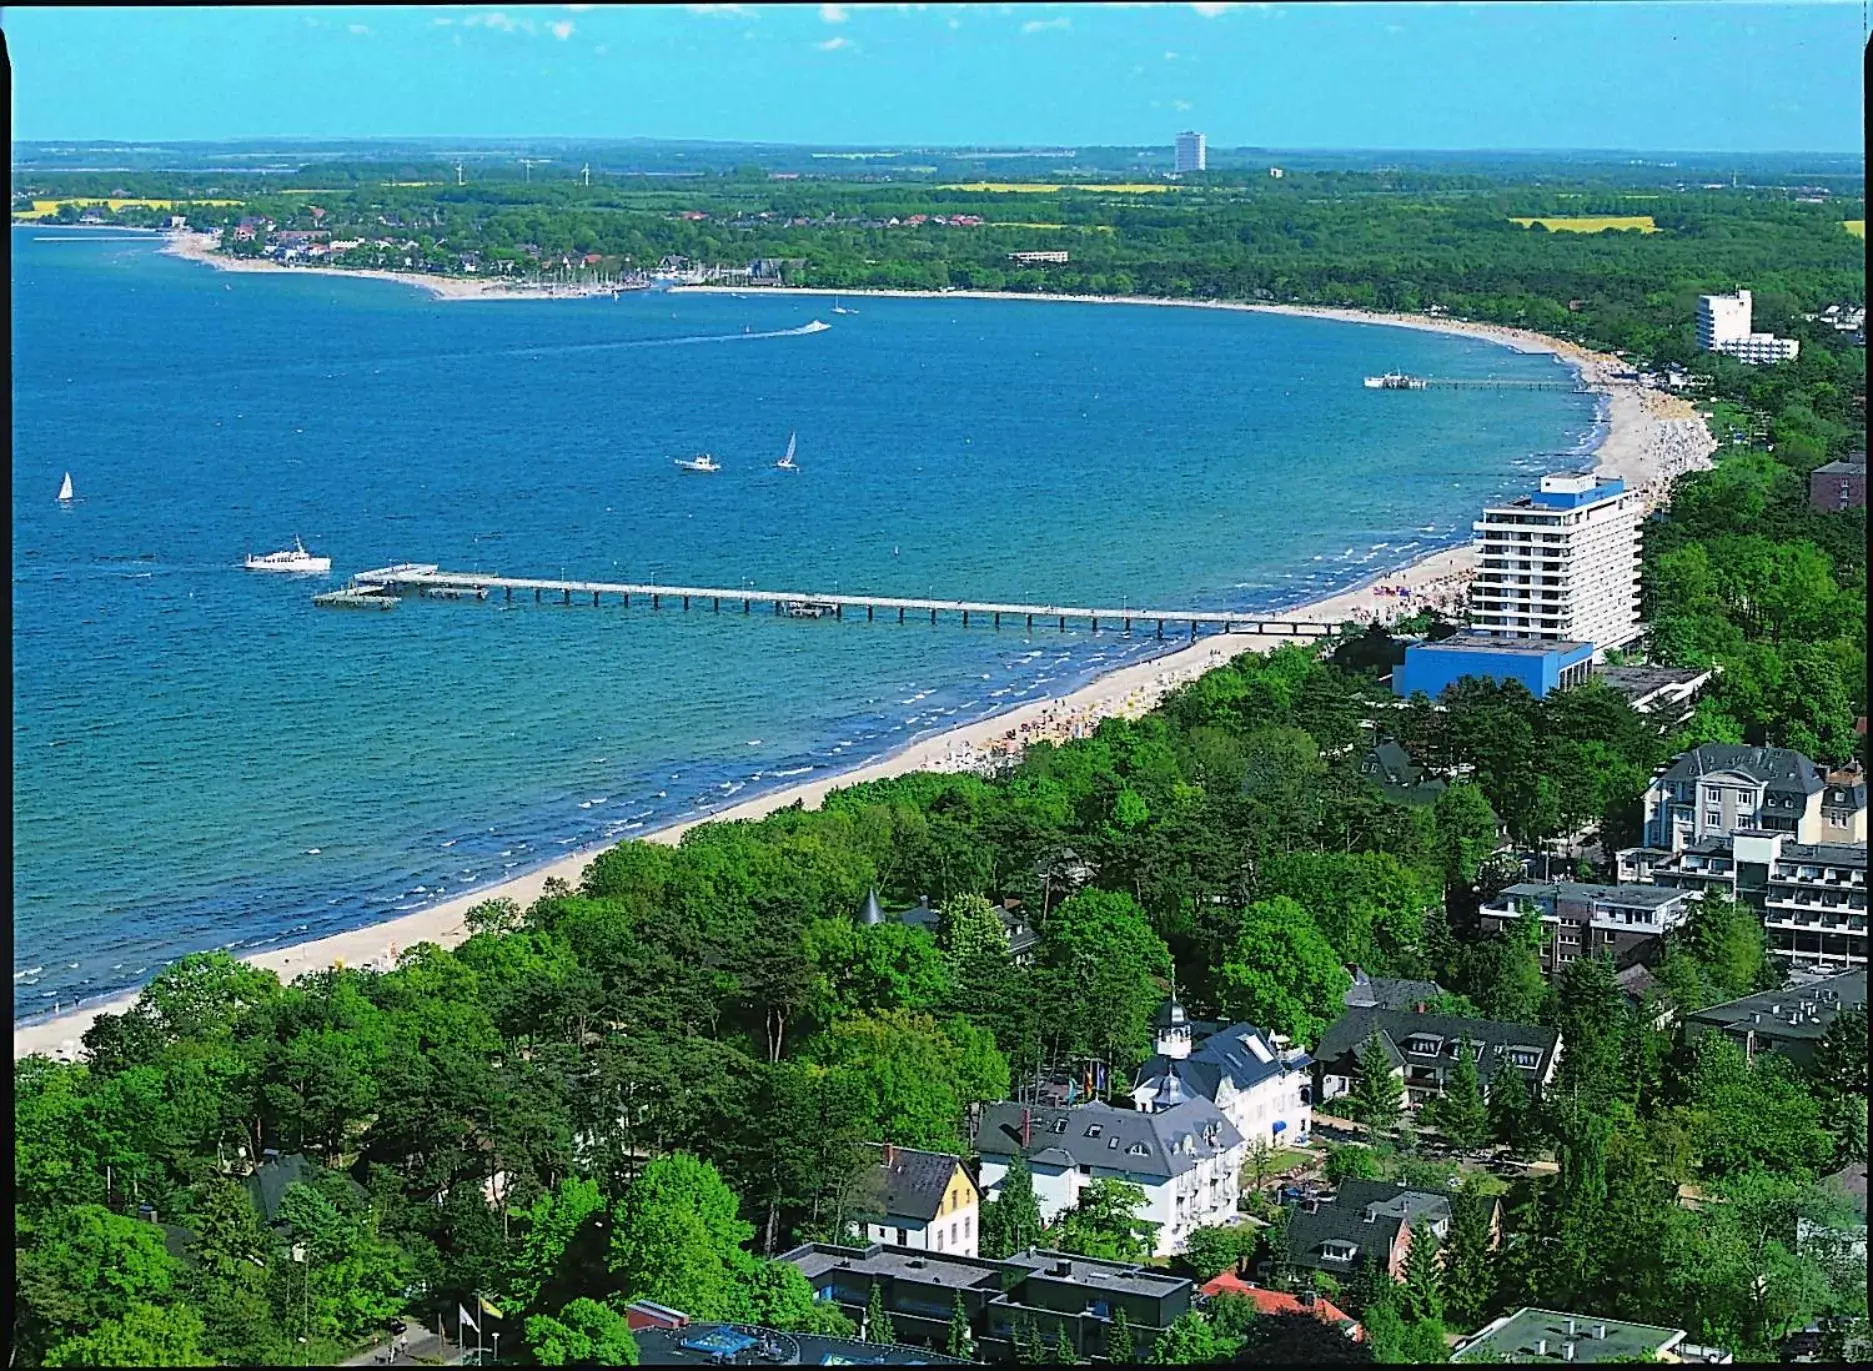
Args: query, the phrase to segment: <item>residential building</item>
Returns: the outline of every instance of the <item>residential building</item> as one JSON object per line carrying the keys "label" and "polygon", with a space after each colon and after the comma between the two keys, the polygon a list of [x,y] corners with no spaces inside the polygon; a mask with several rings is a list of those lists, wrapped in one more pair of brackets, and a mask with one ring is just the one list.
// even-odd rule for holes
{"label": "residential building", "polygon": [[848,1211],[868,1241],[888,1242],[900,1247],[970,1256],[978,1254],[980,1210],[978,1189],[958,1156],[886,1145],[867,1145],[858,1180],[848,1200]]}
{"label": "residential building", "polygon": [[1202,132],[1187,131],[1177,134],[1174,150],[1174,171],[1179,174],[1205,171],[1207,159],[1206,138]]}
{"label": "residential building", "polygon": [[1235,1217],[1245,1148],[1243,1135],[1210,1100],[1193,1098],[1149,1113],[1098,1103],[1061,1107],[999,1103],[985,1107],[974,1144],[981,1158],[981,1189],[988,1198],[995,1198],[1015,1156],[1026,1157],[1043,1220],[1049,1222],[1076,1204],[1083,1186],[1093,1179],[1113,1178],[1141,1187],[1147,1198],[1137,1217],[1156,1226],[1154,1256],[1181,1253],[1192,1229],[1220,1224]]}
{"label": "residential building", "polygon": [[1685,1015],[1686,1041],[1691,1041],[1709,1032],[1723,1032],[1742,1047],[1752,1060],[1759,1052],[1775,1052],[1804,1067],[1836,1017],[1845,1010],[1865,1010],[1867,998],[1867,972],[1864,966],[1802,986],[1762,992]]}
{"label": "residential building", "polygon": [[1688,719],[1694,708],[1698,694],[1714,675],[1713,669],[1648,667],[1603,667],[1594,673],[1596,677],[1621,694],[1636,711],[1656,716],[1662,729],[1668,729]]}
{"label": "residential building", "polygon": [[[243,1180],[252,1204],[263,1221],[277,1230],[288,1226],[282,1215],[287,1189],[294,1184],[313,1185],[328,1171],[301,1153],[281,1156],[271,1148],[263,1154],[263,1161]],[[346,1173],[337,1171],[346,1190],[361,1200],[365,1196],[364,1188]]]}
{"label": "residential building", "polygon": [[1458,1343],[1451,1356],[1451,1361],[1528,1362],[1550,1361],[1583,1363],[1648,1361],[1694,1364],[1732,1364],[1732,1355],[1719,1349],[1687,1344],[1685,1330],[1525,1307],[1498,1318]]}
{"label": "residential building", "polygon": [[1139,1346],[1147,1346],[1192,1305],[1192,1282],[1152,1268],[1031,1249],[1003,1260],[930,1254],[878,1244],[862,1248],[808,1243],[781,1256],[805,1274],[818,1299],[836,1302],[855,1322],[863,1316],[875,1286],[901,1341],[944,1347],[959,1295],[971,1327],[979,1360],[1009,1360],[1017,1324],[1032,1321],[1047,1343],[1065,1339],[1081,1360],[1106,1354],[1106,1334],[1115,1313],[1122,1310]]}
{"label": "residential building", "polygon": [[1829,771],[1826,775],[1826,787],[1822,796],[1820,841],[1826,843],[1862,843],[1866,842],[1867,789],[1864,771],[1857,760],[1843,767]]}
{"label": "residential building", "polygon": [[1582,955],[1606,954],[1619,969],[1641,962],[1652,963],[1661,951],[1664,935],[1684,923],[1697,896],[1690,891],[1648,884],[1604,885],[1569,882],[1523,882],[1509,887],[1478,910],[1484,933],[1499,931],[1516,923],[1525,907],[1533,907],[1554,936],[1540,948],[1543,974],[1550,974]]}
{"label": "residential building", "polygon": [[1830,462],[1812,472],[1810,478],[1810,505],[1815,511],[1823,513],[1866,508],[1866,465],[1863,453],[1856,455],[1859,459]]}
{"label": "residential building", "polygon": [[1424,1012],[1361,1007],[1348,1009],[1325,1032],[1315,1052],[1315,1102],[1318,1107],[1350,1091],[1358,1076],[1358,1056],[1375,1033],[1404,1086],[1406,1107],[1413,1109],[1442,1094],[1462,1041],[1471,1041],[1480,1085],[1486,1095],[1499,1071],[1512,1070],[1521,1075],[1533,1096],[1551,1081],[1561,1046],[1558,1033],[1552,1029]]}
{"label": "residential building", "polygon": [[[1786,833],[1795,841],[1810,843],[1823,841],[1823,797],[1828,781],[1809,759],[1794,750],[1726,744],[1704,744],[1681,755],[1655,775],[1645,794],[1644,846],[1675,853],[1696,842],[1732,836],[1740,830],[1763,830]],[[1857,821],[1859,842],[1865,840],[1865,789],[1860,790],[1858,818],[1847,816],[1849,831]]]}
{"label": "residential building", "polygon": [[971,1364],[968,1359],[941,1354],[928,1347],[899,1344],[881,1344],[860,1339],[785,1332],[749,1325],[686,1323],[677,1329],[650,1325],[632,1332],[643,1365],[692,1365],[720,1367],[727,1365],[797,1366]]}
{"label": "residential building", "polygon": [[1797,1227],[1798,1246],[1823,1247],[1839,1243],[1853,1256],[1864,1261],[1866,1254],[1867,1222],[1867,1160],[1859,1159],[1823,1179],[1823,1186],[1842,1206],[1842,1216],[1837,1220],[1799,1219]]}
{"label": "residential building", "polygon": [[1366,1339],[1363,1327],[1350,1315],[1326,1298],[1308,1289],[1295,1294],[1268,1289],[1247,1281],[1233,1272],[1225,1272],[1199,1288],[1199,1294],[1209,1300],[1224,1294],[1240,1296],[1252,1302],[1260,1316],[1310,1315],[1338,1329],[1351,1341],[1362,1342]]}
{"label": "residential building", "polygon": [[1794,360],[1799,354],[1799,342],[1752,330],[1753,301],[1750,291],[1740,289],[1731,295],[1708,295],[1698,297],[1697,342],[1702,351],[1726,353],[1750,365],[1770,364]]}
{"label": "residential building", "polygon": [[1150,1114],[1171,1111],[1192,1097],[1212,1102],[1248,1144],[1305,1143],[1311,1131],[1311,1058],[1250,1024],[1227,1025],[1196,1039],[1184,1010],[1173,993],[1155,1015],[1156,1052],[1136,1073],[1132,1097],[1139,1112]]}
{"label": "residential building", "polygon": [[1435,981],[1371,977],[1360,966],[1350,967],[1353,983],[1342,997],[1345,1007],[1374,1007],[1392,1010],[1408,1010],[1427,1009],[1444,991]]}
{"label": "residential building", "polygon": [[1008,254],[1009,260],[1017,265],[1065,264],[1069,262],[1069,254],[1066,250],[1014,251]]}
{"label": "residential building", "polygon": [[1407,698],[1420,692],[1435,700],[1449,687],[1465,677],[1519,681],[1536,699],[1586,680],[1591,673],[1594,651],[1592,643],[1556,641],[1533,637],[1517,638],[1465,632],[1440,640],[1408,643],[1404,662],[1393,671],[1393,685],[1396,695]]}
{"label": "residential building", "polygon": [[1359,774],[1372,782],[1389,801],[1412,806],[1431,805],[1448,786],[1443,779],[1429,775],[1413,760],[1407,750],[1394,741],[1386,740],[1369,749],[1359,763]]}
{"label": "residential building", "polygon": [[1485,509],[1474,527],[1478,566],[1469,596],[1471,620],[1477,631],[1489,635],[1591,644],[1596,660],[1639,635],[1639,556],[1643,495],[1627,489],[1621,477],[1584,472],[1567,472],[1542,476],[1537,492]]}
{"label": "residential building", "polygon": [[[879,902],[876,891],[871,890],[859,912],[859,923],[870,926],[889,921],[923,929],[935,940],[941,924],[941,912],[931,906],[927,897],[921,897],[917,905],[904,910],[886,911]],[[1010,900],[993,907],[1007,935],[1010,958],[1017,966],[1031,963],[1040,939],[1019,912],[1020,901]]]}
{"label": "residential building", "polygon": [[[1423,1221],[1433,1241],[1440,1245],[1447,1239],[1452,1216],[1452,1192],[1439,1188],[1406,1186],[1402,1182],[1343,1180],[1333,1195],[1303,1200],[1288,1213],[1289,1264],[1330,1273],[1341,1279],[1354,1276],[1369,1255],[1381,1270],[1401,1280],[1412,1242],[1411,1225]],[[1492,1200],[1491,1247],[1501,1242],[1501,1202]]]}

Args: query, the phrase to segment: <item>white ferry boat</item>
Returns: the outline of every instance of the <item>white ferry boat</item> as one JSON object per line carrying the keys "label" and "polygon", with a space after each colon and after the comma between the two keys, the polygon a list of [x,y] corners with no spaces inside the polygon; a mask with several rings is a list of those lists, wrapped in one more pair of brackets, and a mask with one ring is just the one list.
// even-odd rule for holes
{"label": "white ferry boat", "polygon": [[311,555],[296,535],[293,548],[272,553],[257,555],[249,554],[244,561],[245,568],[251,570],[297,573],[325,573],[330,572],[331,558]]}

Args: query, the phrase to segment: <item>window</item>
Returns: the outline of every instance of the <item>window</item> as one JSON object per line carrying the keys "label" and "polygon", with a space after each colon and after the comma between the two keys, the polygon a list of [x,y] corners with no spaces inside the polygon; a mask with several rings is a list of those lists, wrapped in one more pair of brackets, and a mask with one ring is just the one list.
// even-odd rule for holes
{"label": "window", "polygon": [[963,1222],[963,1232],[965,1239],[973,1237],[972,1228],[972,1215],[965,1215]]}
{"label": "window", "polygon": [[944,1250],[944,1236],[940,1228],[935,1233],[935,1250],[940,1253]]}
{"label": "window", "polygon": [[1067,1130],[1067,1121],[1064,1117],[1054,1121],[1051,1127],[1051,1131],[1056,1134],[1064,1134]]}
{"label": "window", "polygon": [[1103,1124],[1094,1123],[1089,1125],[1085,1131],[1085,1136],[1089,1138],[1096,1138],[1100,1136],[1103,1130]]}
{"label": "window", "polygon": [[1091,1166],[1086,1164],[1080,1164],[1077,1169],[1079,1174],[1086,1176],[1090,1176],[1091,1172]]}
{"label": "window", "polygon": [[1113,1136],[1108,1141],[1108,1149],[1118,1149],[1121,1140],[1117,1136]]}
{"label": "window", "polygon": [[1708,826],[1721,826],[1722,818],[1720,811],[1711,810],[1706,812],[1705,821]]}
{"label": "window", "polygon": [[1327,1241],[1322,1244],[1321,1254],[1324,1259],[1335,1261],[1351,1261],[1358,1251],[1357,1244],[1341,1241]]}
{"label": "window", "polygon": [[896,1229],[897,1237],[897,1246],[908,1246],[908,1231],[904,1228],[900,1227]]}
{"label": "window", "polygon": [[1515,1066],[1532,1069],[1538,1064],[1539,1054],[1534,1050],[1522,1048],[1510,1048],[1509,1055],[1511,1061]]}
{"label": "window", "polygon": [[953,1247],[958,1239],[958,1225],[955,1223],[951,1223],[949,1232],[950,1242]]}
{"label": "window", "polygon": [[1128,1155],[1139,1156],[1149,1156],[1149,1149],[1147,1144],[1141,1142],[1132,1144],[1127,1150]]}

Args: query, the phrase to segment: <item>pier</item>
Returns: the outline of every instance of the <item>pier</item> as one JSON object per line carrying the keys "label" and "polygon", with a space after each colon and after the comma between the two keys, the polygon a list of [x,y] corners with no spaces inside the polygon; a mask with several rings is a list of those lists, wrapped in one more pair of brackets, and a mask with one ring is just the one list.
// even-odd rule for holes
{"label": "pier", "polygon": [[1577,392],[1586,391],[1587,387],[1573,380],[1501,379],[1485,378],[1470,379],[1456,378],[1425,378],[1425,388],[1488,389],[1506,389]]}
{"label": "pier", "polygon": [[[1315,640],[1337,636],[1339,624],[1242,613],[1124,606],[1106,608],[827,593],[513,577],[475,572],[449,572],[431,564],[410,563],[356,573],[346,594],[365,600],[407,594],[443,599],[485,600],[498,591],[504,603],[530,594],[535,603],[581,604],[596,608],[608,602],[627,609],[636,603],[658,613],[665,608],[751,615],[756,606],[779,617],[844,620],[862,611],[867,622],[875,622],[881,611],[902,624],[912,615],[933,625],[945,621],[994,627],[1053,628],[1064,633],[1069,623],[1130,633],[1135,625],[1153,630],[1160,639],[1170,633],[1195,637],[1203,631],[1240,632]],[[335,597],[320,597],[320,603],[336,603]]]}

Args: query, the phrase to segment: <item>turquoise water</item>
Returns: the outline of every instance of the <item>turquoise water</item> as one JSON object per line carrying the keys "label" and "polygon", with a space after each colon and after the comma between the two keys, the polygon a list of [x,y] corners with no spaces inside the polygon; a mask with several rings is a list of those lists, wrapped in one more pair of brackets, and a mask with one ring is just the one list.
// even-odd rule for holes
{"label": "turquoise water", "polygon": [[[658,294],[589,301],[443,303],[395,283],[215,272],[118,236],[14,230],[14,554],[15,1015],[134,984],[189,949],[251,948],[354,928],[513,875],[578,845],[644,830],[891,752],[912,737],[1039,697],[1166,646],[1146,635],[774,620],[773,616],[412,601],[390,614],[314,610],[316,582],[243,572],[240,557],[304,539],[335,575],[409,559],[505,573],[1052,602],[1266,608],[1292,604],[1464,539],[1475,508],[1592,439],[1591,397],[1551,392],[1366,392],[1368,372],[1553,377],[1556,364],[1473,340],[1317,320],[1193,310],[1004,301],[867,299],[841,318],[824,298]],[[677,472],[670,459],[705,448],[724,464],[713,477]],[[797,430],[799,473],[770,469]],[[53,498],[68,468],[79,498],[67,509]]]}

